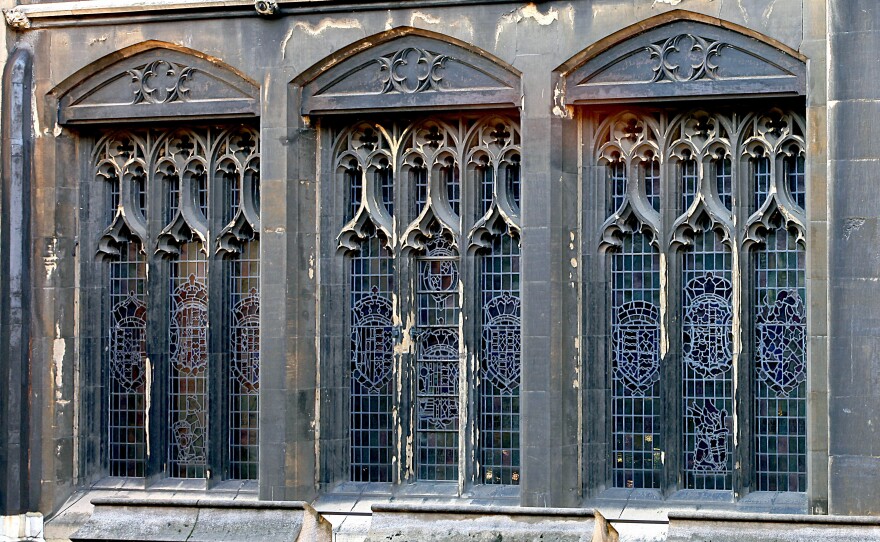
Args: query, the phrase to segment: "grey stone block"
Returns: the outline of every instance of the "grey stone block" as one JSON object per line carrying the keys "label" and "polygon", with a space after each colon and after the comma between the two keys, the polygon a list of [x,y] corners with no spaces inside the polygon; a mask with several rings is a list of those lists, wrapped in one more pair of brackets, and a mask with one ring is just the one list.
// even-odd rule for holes
{"label": "grey stone block", "polygon": [[834,542],[859,542],[880,541],[880,518],[872,517],[845,517],[805,515],[755,514],[712,512],[669,512],[669,521],[668,542],[739,542],[762,541],[791,542],[817,541]]}
{"label": "grey stone block", "polygon": [[308,504],[301,502],[271,502],[216,500],[179,500],[97,499],[92,502],[95,508],[90,520],[70,537],[73,542],[109,541],[206,542],[267,540],[307,542],[329,542],[332,536],[330,524]]}
{"label": "grey stone block", "polygon": [[618,538],[616,531],[608,525],[598,512],[579,509],[461,506],[449,505],[421,505],[377,504],[372,507],[373,515],[367,542],[389,541],[393,542],[412,541],[487,541],[522,542],[540,540],[550,540],[566,542],[616,542]]}

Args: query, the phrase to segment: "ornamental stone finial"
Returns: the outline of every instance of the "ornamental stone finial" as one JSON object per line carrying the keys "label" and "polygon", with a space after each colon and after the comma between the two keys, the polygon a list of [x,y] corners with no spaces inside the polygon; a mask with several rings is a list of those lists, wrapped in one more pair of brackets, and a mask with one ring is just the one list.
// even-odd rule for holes
{"label": "ornamental stone finial", "polygon": [[3,10],[7,24],[11,27],[17,29],[26,29],[30,28],[31,24],[25,13],[21,11],[18,7]]}

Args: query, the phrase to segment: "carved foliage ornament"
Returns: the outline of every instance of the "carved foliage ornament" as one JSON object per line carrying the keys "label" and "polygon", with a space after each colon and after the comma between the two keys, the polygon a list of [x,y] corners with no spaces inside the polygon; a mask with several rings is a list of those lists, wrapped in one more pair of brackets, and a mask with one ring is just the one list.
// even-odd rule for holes
{"label": "carved foliage ornament", "polygon": [[190,92],[186,82],[193,76],[194,68],[165,60],[159,59],[145,65],[132,69],[127,72],[132,78],[132,105],[141,103],[158,104],[186,101]]}
{"label": "carved foliage ornament", "polygon": [[383,76],[382,94],[395,92],[409,94],[427,91],[442,91],[441,83],[443,78],[441,71],[450,57],[414,47],[407,47],[391,55],[380,57],[377,61]]}

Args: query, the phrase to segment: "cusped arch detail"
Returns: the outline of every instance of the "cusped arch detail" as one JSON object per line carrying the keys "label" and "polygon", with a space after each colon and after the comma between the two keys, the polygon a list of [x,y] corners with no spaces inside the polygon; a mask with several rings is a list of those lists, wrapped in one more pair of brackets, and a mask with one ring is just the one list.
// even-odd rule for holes
{"label": "cusped arch detail", "polygon": [[683,10],[675,10],[652,18],[612,34],[585,49],[557,68],[561,90],[558,107],[592,103],[622,102],[646,99],[680,99],[690,97],[797,96],[806,94],[806,58],[783,43],[747,28],[715,18]]}
{"label": "cusped arch detail", "polygon": [[60,124],[81,124],[133,120],[170,120],[212,118],[243,118],[259,116],[259,86],[251,79],[218,59],[194,50],[166,42],[146,41],[117,51],[99,59],[79,70],[56,87],[52,92],[58,99]]}
{"label": "cusped arch detail", "polygon": [[294,79],[291,84],[301,93],[301,113],[306,116],[373,110],[405,110],[453,108],[517,107],[522,101],[520,72],[494,55],[465,42],[436,33],[410,27],[398,27],[360,40],[323,59]]}

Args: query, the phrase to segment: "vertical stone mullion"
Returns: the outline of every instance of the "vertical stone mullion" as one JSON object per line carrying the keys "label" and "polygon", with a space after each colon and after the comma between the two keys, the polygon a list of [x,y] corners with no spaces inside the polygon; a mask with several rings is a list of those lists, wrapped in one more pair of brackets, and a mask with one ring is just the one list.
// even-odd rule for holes
{"label": "vertical stone mullion", "polygon": [[228,264],[223,255],[217,253],[217,237],[222,228],[224,186],[219,176],[215,175],[218,138],[223,132],[215,128],[210,134],[206,173],[208,188],[208,215],[209,233],[206,248],[208,256],[209,323],[208,400],[208,442],[206,462],[206,475],[208,488],[228,477],[228,384],[229,344],[228,310],[229,288]]}
{"label": "vertical stone mullion", "polygon": [[[737,159],[738,148],[734,146],[731,150],[731,172],[734,195],[734,213],[736,229],[732,234],[735,262],[733,271],[734,303],[734,314],[737,315],[738,327],[734,326],[734,406],[736,414],[733,489],[735,498],[740,498],[749,492],[752,486],[754,433],[753,428],[753,408],[754,396],[752,388],[753,375],[752,364],[752,318],[754,302],[752,272],[752,253],[743,245],[744,225],[747,221],[750,204],[754,197],[749,187],[751,186],[748,163]],[[734,142],[739,138],[733,137]]]}
{"label": "vertical stone mullion", "polygon": [[160,132],[151,129],[147,134],[147,188],[148,192],[147,211],[147,240],[144,247],[147,255],[147,281],[145,298],[147,307],[147,358],[150,362],[147,373],[151,383],[146,390],[149,400],[147,432],[147,444],[148,452],[146,470],[147,484],[167,476],[167,463],[168,379],[170,359],[169,352],[169,275],[171,259],[156,252],[156,241],[165,224],[165,209],[171,203],[166,199],[164,179],[156,173],[156,141]]}

